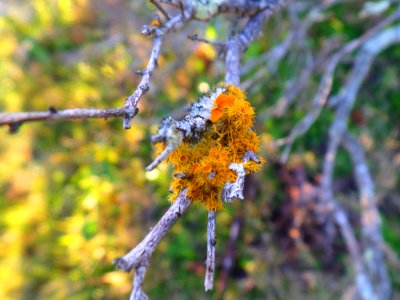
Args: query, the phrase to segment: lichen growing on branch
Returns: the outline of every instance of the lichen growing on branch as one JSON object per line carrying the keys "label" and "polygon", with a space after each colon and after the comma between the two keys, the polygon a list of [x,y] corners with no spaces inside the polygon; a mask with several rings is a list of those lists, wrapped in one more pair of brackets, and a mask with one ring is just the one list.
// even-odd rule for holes
{"label": "lichen growing on branch", "polygon": [[[174,177],[171,184],[172,193],[169,200],[174,201],[181,191],[186,188],[188,189],[187,195],[192,201],[203,203],[208,210],[217,211],[222,209],[222,195],[225,188],[232,186],[239,176],[233,165],[242,164],[246,173],[257,171],[263,162],[255,156],[247,153],[257,153],[259,149],[259,138],[252,129],[254,118],[254,110],[247,100],[243,91],[233,85],[219,84],[215,90],[208,95],[203,96],[193,104],[187,116],[180,121],[169,120],[168,128],[175,128],[175,132],[182,133],[183,122],[187,128],[186,120],[196,120],[196,111],[201,113],[205,126],[189,126],[193,132],[184,131],[183,137],[176,139],[180,141],[179,146],[174,147],[166,159],[175,169]],[[157,148],[165,148],[164,144],[170,145],[171,137],[159,133],[172,130],[162,130],[162,123],[158,134],[154,137],[155,141],[159,142]],[[201,132],[196,132],[196,128],[201,128]],[[229,201],[232,199],[223,199]]]}

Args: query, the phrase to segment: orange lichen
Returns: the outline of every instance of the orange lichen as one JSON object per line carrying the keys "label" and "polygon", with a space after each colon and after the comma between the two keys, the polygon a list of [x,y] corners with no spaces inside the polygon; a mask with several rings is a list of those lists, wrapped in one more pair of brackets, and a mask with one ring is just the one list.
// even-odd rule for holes
{"label": "orange lichen", "polygon": [[214,108],[213,110],[212,108],[210,119],[212,122],[216,122],[217,121],[222,117],[223,113],[223,111],[218,108]]}
{"label": "orange lichen", "polygon": [[[174,201],[182,189],[188,188],[187,196],[193,201],[203,203],[208,210],[217,211],[222,209],[221,193],[226,183],[236,181],[237,173],[229,168],[231,163],[243,163],[243,158],[248,149],[257,154],[259,147],[259,138],[251,129],[254,118],[254,111],[242,90],[232,85],[220,85],[227,90],[222,93],[215,99],[213,108],[210,115],[211,124],[198,141],[185,141],[171,153],[167,159],[176,169],[175,174],[185,174],[185,176],[174,176],[171,186],[172,193],[169,200]],[[249,161],[244,164],[247,173],[253,172],[260,169],[261,163]]]}
{"label": "orange lichen", "polygon": [[196,163],[194,163],[192,168],[193,172],[195,172],[200,168],[200,164]]}
{"label": "orange lichen", "polygon": [[219,95],[215,101],[215,103],[220,109],[224,109],[225,108],[233,105],[234,103],[235,98],[231,95],[227,95],[223,93]]}
{"label": "orange lichen", "polygon": [[160,27],[161,27],[161,23],[159,19],[156,18],[154,19],[150,22],[149,26]]}
{"label": "orange lichen", "polygon": [[213,168],[209,165],[205,165],[207,166],[204,166],[202,171],[204,172],[202,173],[210,173],[212,169]]}

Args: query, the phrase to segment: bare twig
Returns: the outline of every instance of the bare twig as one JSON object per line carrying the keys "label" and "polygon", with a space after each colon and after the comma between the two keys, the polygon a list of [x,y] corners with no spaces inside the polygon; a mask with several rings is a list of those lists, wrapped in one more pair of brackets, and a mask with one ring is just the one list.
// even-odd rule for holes
{"label": "bare twig", "polygon": [[[202,18],[202,20],[208,19],[218,14],[225,13],[232,13],[240,17],[247,17],[252,16],[262,10],[273,10],[276,8],[277,2],[283,2],[280,0],[264,0],[254,1],[232,0],[220,0],[216,7],[212,1],[185,1],[184,5],[192,5],[195,9],[196,6],[201,7],[207,11],[206,15],[206,19]],[[160,3],[166,4],[179,9],[183,6],[183,1],[177,0],[158,0],[159,4]]]}
{"label": "bare twig", "polygon": [[[334,198],[332,189],[333,171],[337,150],[340,143],[347,129],[347,123],[348,117],[353,106],[359,89],[367,74],[375,57],[383,50],[392,44],[400,42],[400,25],[384,30],[366,42],[357,56],[354,66],[348,77],[347,81],[338,94],[340,100],[336,112],[335,118],[330,127],[329,132],[328,148],[324,157],[320,191],[322,200],[327,206]],[[376,299],[378,293],[373,287],[371,279],[368,279],[368,275],[355,264],[357,290],[362,299]],[[368,184],[372,184],[366,181],[367,186],[363,190],[359,190],[363,198],[367,192],[370,197],[372,192],[368,187]],[[372,218],[370,210],[367,217]],[[400,17],[400,9],[396,13]],[[358,173],[358,177],[364,174]],[[386,294],[387,286],[384,291]],[[367,216],[364,213],[363,217]]]}
{"label": "bare twig", "polygon": [[[329,132],[329,136],[328,149],[324,159],[323,168],[323,175],[321,181],[321,186],[323,193],[322,198],[331,198],[331,184],[335,159],[338,146],[347,128],[347,123],[348,117],[353,106],[359,89],[367,74],[376,55],[392,44],[400,42],[400,26],[396,26],[385,30],[369,40],[363,47],[359,54],[357,55],[355,63],[345,85],[343,86],[338,95],[340,101],[337,109],[335,118],[330,127]],[[396,13],[396,17],[400,16],[400,8]]]}
{"label": "bare twig", "polygon": [[75,109],[57,110],[52,107],[47,111],[28,112],[8,113],[0,113],[0,126],[3,125],[21,124],[25,122],[36,121],[44,121],[48,120],[53,121],[81,119],[96,118],[100,118],[121,117],[125,115],[125,112],[124,108],[118,108],[102,110],[91,108],[79,109]]}
{"label": "bare twig", "polygon": [[247,65],[245,70],[241,71],[242,74],[245,74],[252,70],[253,68],[261,63],[266,62],[265,66],[257,70],[253,76],[241,84],[241,87],[246,90],[250,88],[256,82],[262,79],[266,81],[265,77],[270,76],[275,73],[278,68],[279,64],[286,54],[290,48],[294,40],[294,33],[290,31],[284,41],[272,48],[271,50],[257,58],[252,63]]}
{"label": "bare twig", "polygon": [[208,216],[207,239],[207,251],[206,268],[205,279],[204,283],[205,291],[212,290],[214,282],[215,260],[215,256],[216,234],[216,211],[209,211]]}
{"label": "bare twig", "polygon": [[147,300],[148,298],[146,294],[142,291],[142,287],[145,274],[147,270],[148,262],[144,262],[144,263],[135,267],[135,275],[133,281],[133,288],[132,292],[130,296],[130,300]]}
{"label": "bare twig", "polygon": [[381,299],[389,299],[391,294],[391,285],[382,249],[384,244],[381,231],[381,222],[375,199],[374,185],[365,157],[364,151],[358,140],[347,132],[343,138],[343,144],[350,156],[353,163],[354,175],[360,195],[361,217],[361,235],[364,248],[363,250],[365,262],[370,276],[373,280],[374,289]]}
{"label": "bare twig", "polygon": [[214,41],[209,40],[205,38],[199,37],[198,34],[193,34],[187,36],[189,40],[205,43],[211,45],[216,49],[218,57],[219,56],[223,56],[223,55],[226,51],[226,43],[222,42]]}
{"label": "bare twig", "polygon": [[212,45],[213,46],[220,49],[220,48],[224,48],[226,47],[225,43],[221,42],[212,41],[205,38],[199,37],[198,34],[192,34],[187,36],[189,40],[201,42]]}
{"label": "bare twig", "polygon": [[[293,25],[293,29],[289,31],[284,41],[279,44],[266,53],[256,58],[244,68],[243,73],[245,74],[261,64],[262,66],[254,75],[241,85],[244,89],[248,89],[256,82],[260,80],[266,80],[266,76],[270,77],[278,68],[279,64],[289,51],[293,43],[298,43],[301,41],[305,41],[306,34],[309,27],[315,22],[322,18],[322,10],[328,8],[336,2],[335,0],[325,1],[320,5],[315,6],[307,15],[301,23]],[[289,11],[292,12],[295,6],[292,6],[292,11],[289,6]]]}
{"label": "bare twig", "polygon": [[375,292],[372,287],[372,282],[368,275],[366,269],[362,260],[361,251],[359,244],[357,240],[350,224],[347,216],[344,211],[339,205],[334,198],[324,200],[329,202],[327,204],[333,208],[332,212],[336,223],[338,224],[340,231],[343,237],[351,258],[351,263],[353,264],[355,272],[355,281],[357,289],[362,299],[367,300],[373,300],[384,299],[382,298],[378,298],[378,296]]}
{"label": "bare twig", "polygon": [[152,73],[159,63],[157,61],[160,54],[162,43],[163,37],[171,30],[181,25],[188,20],[189,20],[192,14],[191,10],[184,10],[184,14],[179,14],[171,19],[167,22],[162,27],[158,28],[150,27],[145,25],[142,30],[142,33],[146,35],[154,35],[153,45],[149,60],[147,65],[145,69],[140,73],[143,75],[141,80],[135,91],[125,100],[125,116],[123,126],[125,129],[129,129],[131,126],[131,120],[135,115],[137,111],[137,106],[140,99],[150,88],[150,80]]}
{"label": "bare twig", "polygon": [[174,7],[177,8],[179,7],[179,3],[181,3],[181,1],[179,0],[160,0],[157,2],[169,5]]}
{"label": "bare twig", "polygon": [[[400,269],[400,259],[398,256],[398,254],[387,242],[383,241],[381,246],[382,252],[390,265],[394,267],[398,270]],[[387,283],[390,284],[390,281]]]}
{"label": "bare twig", "polygon": [[233,13],[241,17],[252,16],[256,14],[261,11],[269,11],[271,14],[281,7],[286,5],[289,0],[264,0],[254,1],[232,0],[225,0],[221,2],[218,8],[218,12]]}
{"label": "bare twig", "polygon": [[301,92],[310,82],[311,76],[316,69],[326,60],[330,53],[330,49],[334,48],[332,44],[334,44],[334,41],[331,41],[325,45],[321,51],[317,54],[315,58],[309,60],[297,78],[289,81],[284,90],[282,96],[278,99],[276,104],[267,111],[267,115],[273,115],[279,117],[283,115],[291,104]]}
{"label": "bare twig", "polygon": [[184,189],[159,221],[151,230],[147,236],[134,248],[127,254],[125,256],[115,259],[114,262],[118,268],[128,272],[133,268],[140,265],[144,262],[147,262],[150,258],[156,247],[162,239],[176,222],[186,211],[192,202],[186,197],[186,191]]}
{"label": "bare twig", "polygon": [[334,73],[338,63],[342,60],[345,55],[350,53],[359,47],[375,34],[380,31],[389,24],[400,17],[400,8],[391,15],[370,29],[361,36],[360,37],[349,42],[336,53],[330,59],[320,82],[317,92],[312,101],[312,108],[307,114],[292,130],[287,140],[288,141],[281,157],[281,162],[286,162],[288,158],[292,145],[295,139],[306,132],[318,117],[322,108],[326,103],[328,97],[331,91]]}
{"label": "bare twig", "polygon": [[276,1],[272,4],[265,9],[256,14],[250,18],[244,29],[239,33],[231,37],[227,42],[227,49],[225,62],[226,64],[225,82],[231,84],[239,85],[240,81],[240,61],[243,53],[247,47],[254,39],[258,37],[261,31],[262,25],[265,21],[268,18],[279,9],[287,4],[287,0],[279,0],[281,1]]}
{"label": "bare twig", "polygon": [[159,2],[160,1],[154,0],[149,0],[152,4],[156,6],[165,17],[168,20],[170,20],[170,17],[166,10],[165,10]]}
{"label": "bare twig", "polygon": [[176,147],[172,144],[168,144],[166,148],[164,150],[150,165],[146,167],[146,171],[150,171],[154,169],[162,162],[174,151]]}

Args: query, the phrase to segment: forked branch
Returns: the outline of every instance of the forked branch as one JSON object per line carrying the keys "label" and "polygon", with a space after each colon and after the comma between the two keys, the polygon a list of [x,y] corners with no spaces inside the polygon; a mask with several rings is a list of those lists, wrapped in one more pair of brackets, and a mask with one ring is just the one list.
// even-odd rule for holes
{"label": "forked branch", "polygon": [[135,276],[133,282],[133,290],[131,295],[131,299],[144,299],[145,296],[142,290],[142,285],[144,277],[152,255],[157,246],[165,235],[168,233],[171,228],[187,210],[192,202],[186,197],[186,190],[184,190],[178,197],[159,221],[150,231],[146,237],[134,248],[128,253],[125,256],[115,259],[114,262],[118,268],[128,272],[135,268]]}

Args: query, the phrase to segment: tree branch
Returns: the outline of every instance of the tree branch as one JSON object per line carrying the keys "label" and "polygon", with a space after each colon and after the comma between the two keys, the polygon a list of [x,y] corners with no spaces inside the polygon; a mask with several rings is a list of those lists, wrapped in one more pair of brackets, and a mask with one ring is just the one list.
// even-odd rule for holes
{"label": "tree branch", "polygon": [[133,268],[141,265],[149,260],[156,247],[169,230],[186,211],[192,202],[186,197],[186,191],[184,189],[159,221],[151,230],[147,236],[134,248],[128,253],[125,256],[115,259],[114,262],[118,268],[128,272]]}
{"label": "tree branch", "polygon": [[[248,89],[256,82],[266,77],[270,77],[278,68],[279,64],[289,51],[293,43],[299,43],[299,41],[305,41],[307,31],[311,25],[322,18],[322,11],[325,10],[334,4],[338,0],[331,0],[329,1],[325,1],[320,5],[315,6],[299,24],[294,24],[293,29],[289,31],[284,41],[277,45],[266,53],[260,56],[246,66],[243,72],[245,74],[261,64],[262,66],[254,75],[241,85],[244,89]],[[294,4],[293,6],[289,7],[289,12],[293,12],[295,8]]]}
{"label": "tree branch", "polygon": [[286,146],[281,157],[281,162],[286,162],[289,156],[290,151],[294,141],[297,137],[305,133],[311,126],[318,117],[323,107],[326,103],[328,97],[331,91],[334,73],[338,64],[342,60],[345,55],[350,53],[362,45],[386,26],[400,17],[400,9],[397,9],[394,13],[370,29],[361,36],[360,37],[349,42],[335,54],[331,58],[328,63],[319,85],[317,92],[312,101],[312,108],[307,114],[291,131],[288,137]]}
{"label": "tree branch", "polygon": [[154,70],[158,64],[158,58],[160,54],[163,38],[168,32],[180,26],[185,22],[189,20],[192,14],[192,11],[188,9],[185,9],[182,14],[179,14],[174,17],[166,22],[163,27],[158,28],[154,26],[143,26],[142,31],[143,34],[149,36],[154,35],[153,45],[149,60],[147,65],[145,69],[140,73],[143,75],[141,80],[136,89],[125,101],[125,116],[123,126],[125,129],[129,129],[131,126],[131,121],[137,112],[137,107],[138,103],[141,98],[150,88],[150,82],[151,76]]}
{"label": "tree branch", "polygon": [[122,108],[118,108],[102,110],[92,108],[82,109],[75,109],[57,110],[52,107],[47,111],[28,112],[8,113],[0,113],[0,126],[3,125],[21,124],[25,122],[36,121],[44,121],[48,120],[52,121],[81,119],[98,118],[121,117],[125,115],[125,110]]}
{"label": "tree branch", "polygon": [[363,148],[356,138],[347,133],[343,136],[342,144],[350,155],[353,165],[354,175],[359,193],[361,212],[361,233],[364,249],[363,248],[365,262],[375,290],[376,294],[380,295],[380,299],[390,299],[391,293],[391,286],[387,268],[382,249],[384,244],[381,229],[381,222],[379,213],[376,205],[374,187],[373,181],[367,165]]}
{"label": "tree branch", "polygon": [[118,268],[128,272],[134,268],[135,270],[135,274],[133,282],[133,289],[129,300],[144,300],[148,297],[143,293],[142,288],[143,280],[153,252],[164,236],[168,233],[171,228],[186,211],[192,202],[186,197],[187,190],[183,190],[180,194],[156,225],[152,228],[148,234],[139,244],[123,257],[116,258],[113,262]]}
{"label": "tree branch", "polygon": [[332,212],[336,223],[339,227],[341,234],[343,237],[349,253],[351,258],[351,262],[354,268],[355,274],[355,281],[358,293],[359,293],[363,300],[376,300],[380,299],[373,289],[371,280],[369,277],[363,262],[360,247],[350,224],[347,216],[344,210],[342,209],[334,198],[325,199],[325,200],[329,206],[334,207]]}
{"label": "tree branch", "polygon": [[133,280],[133,288],[132,292],[130,296],[130,300],[147,300],[148,298],[146,294],[142,291],[143,282],[145,274],[147,270],[148,264],[148,262],[144,262],[144,263],[135,267],[135,274]]}
{"label": "tree branch", "polygon": [[149,0],[152,4],[156,6],[165,17],[168,20],[170,20],[170,17],[167,12],[157,0]]}
{"label": "tree branch", "polygon": [[[354,66],[348,78],[346,83],[341,89],[338,94],[339,99],[340,99],[335,118],[330,127],[328,137],[328,149],[323,161],[323,173],[321,181],[321,186],[323,194],[321,198],[331,198],[331,186],[335,159],[338,146],[347,128],[348,117],[353,106],[359,89],[361,85],[368,73],[374,59],[378,54],[392,44],[400,42],[400,26],[396,26],[385,30],[369,40],[365,44],[360,52],[357,56]],[[398,9],[395,16],[400,17],[400,9]]]}
{"label": "tree branch", "polygon": [[251,42],[259,36],[263,23],[273,14],[279,9],[287,4],[287,0],[278,0],[276,1],[271,1],[270,6],[251,17],[242,31],[228,39],[227,43],[227,48],[225,62],[226,63],[225,82],[229,84],[239,85],[240,81],[240,61],[243,53]]}
{"label": "tree branch", "polygon": [[280,63],[285,56],[289,50],[294,40],[294,33],[290,31],[284,41],[272,48],[271,50],[257,58],[250,64],[246,66],[246,69],[241,71],[242,75],[252,71],[253,68],[261,63],[266,62],[266,64],[262,67],[257,70],[253,76],[241,84],[241,87],[245,90],[249,89],[256,82],[262,79],[267,79],[264,77],[269,77],[275,73]]}
{"label": "tree branch", "polygon": [[215,261],[215,256],[216,234],[216,211],[209,211],[208,216],[207,239],[207,251],[206,268],[205,279],[204,283],[205,291],[212,290],[214,281]]}
{"label": "tree branch", "polygon": [[[339,145],[342,140],[343,136],[347,130],[347,125],[348,117],[353,106],[359,89],[362,83],[366,77],[374,59],[379,53],[392,44],[400,42],[400,26],[396,26],[385,30],[381,32],[366,42],[357,56],[354,66],[348,77],[346,84],[341,89],[338,94],[339,102],[334,121],[332,123],[329,130],[328,148],[324,157],[320,191],[322,202],[328,205],[334,199],[332,187],[333,172],[337,150]],[[355,265],[355,270],[360,277],[356,277],[357,290],[362,299],[378,299],[378,293],[373,288],[371,280],[359,266]],[[365,193],[371,194],[371,190],[368,190],[368,184],[363,190],[359,190],[365,198]],[[400,9],[395,14],[400,17]],[[356,175],[360,176],[363,174],[359,173]],[[371,218],[371,214],[367,214]]]}

